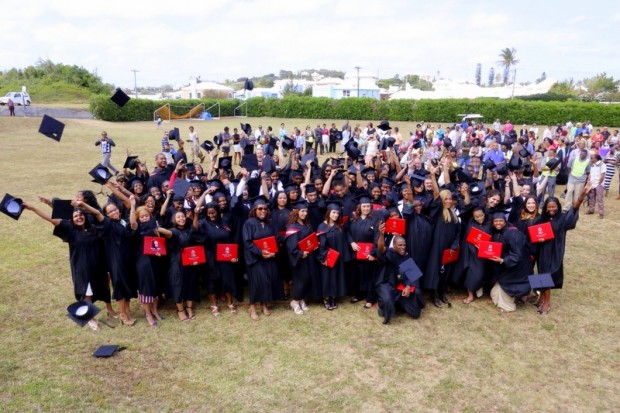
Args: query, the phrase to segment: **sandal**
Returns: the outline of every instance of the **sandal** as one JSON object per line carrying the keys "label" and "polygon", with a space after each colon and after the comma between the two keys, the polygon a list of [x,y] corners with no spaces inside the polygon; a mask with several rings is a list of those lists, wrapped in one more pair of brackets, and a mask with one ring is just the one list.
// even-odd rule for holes
{"label": "sandal", "polygon": [[472,303],[475,299],[476,298],[472,298],[466,297],[463,301],[464,304],[468,304]]}
{"label": "sandal", "polygon": [[180,321],[189,321],[189,319],[188,315],[187,315],[185,310],[178,310],[177,312],[179,316]]}
{"label": "sandal", "polygon": [[364,309],[370,309],[372,308],[374,304],[369,302],[366,302],[364,305]]}
{"label": "sandal", "polygon": [[217,305],[212,305],[211,307],[212,315],[216,317],[219,317],[220,315],[219,309]]}
{"label": "sandal", "polygon": [[236,314],[237,312],[236,306],[233,304],[232,304],[228,305],[231,315],[232,314]]}
{"label": "sandal", "polygon": [[360,301],[358,298],[354,297],[352,299],[351,297],[350,303],[353,304],[354,304]]}
{"label": "sandal", "polygon": [[127,318],[127,317],[121,314],[120,317],[121,324],[127,326],[131,326],[135,325],[136,321],[136,319]]}
{"label": "sandal", "polygon": [[195,314],[193,312],[193,306],[186,306],[186,308],[188,316],[188,320],[195,320],[196,318]]}
{"label": "sandal", "polygon": [[295,314],[299,315],[303,315],[304,313],[299,304],[297,301],[293,300],[294,301],[291,301],[290,305],[293,310]]}
{"label": "sandal", "polygon": [[327,298],[326,297],[323,301],[325,309],[327,310],[331,310],[333,309],[331,305],[331,300]]}

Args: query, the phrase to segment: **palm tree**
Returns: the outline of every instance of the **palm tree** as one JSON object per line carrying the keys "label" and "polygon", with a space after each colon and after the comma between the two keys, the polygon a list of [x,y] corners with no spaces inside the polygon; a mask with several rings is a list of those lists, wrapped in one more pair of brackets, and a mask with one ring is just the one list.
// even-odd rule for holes
{"label": "palm tree", "polygon": [[516,58],[516,48],[504,48],[499,55],[500,59],[497,63],[504,67],[504,85],[508,84],[508,78],[510,70],[510,67],[515,65],[520,62]]}

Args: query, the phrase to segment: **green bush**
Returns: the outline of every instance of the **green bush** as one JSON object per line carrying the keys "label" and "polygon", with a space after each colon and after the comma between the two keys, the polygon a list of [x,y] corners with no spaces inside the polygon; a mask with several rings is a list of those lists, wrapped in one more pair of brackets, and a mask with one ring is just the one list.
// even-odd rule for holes
{"label": "green bush", "polygon": [[[369,98],[334,99],[299,96],[288,96],[281,99],[256,97],[247,100],[247,112],[249,117],[362,120],[421,121],[450,123],[459,121],[458,113],[481,113],[488,124],[498,117],[503,121],[509,119],[514,124],[553,124],[562,123],[568,120],[577,121],[590,120],[596,125],[620,125],[620,105],[573,101],[562,102],[554,101],[528,101],[520,99],[506,100],[490,98],[468,99],[414,100],[391,100],[379,101]],[[110,100],[108,95],[97,95],[90,98],[90,110],[97,118],[112,121],[139,121],[152,120],[154,111],[166,103],[171,103],[173,112],[181,114],[187,112],[188,108],[203,102],[207,108],[217,101],[221,106],[221,117],[234,116],[234,109],[240,105],[241,101],[235,99],[215,100],[217,99],[154,101],[133,98],[124,108],[119,108]],[[215,111],[211,110],[212,115],[218,115]]]}

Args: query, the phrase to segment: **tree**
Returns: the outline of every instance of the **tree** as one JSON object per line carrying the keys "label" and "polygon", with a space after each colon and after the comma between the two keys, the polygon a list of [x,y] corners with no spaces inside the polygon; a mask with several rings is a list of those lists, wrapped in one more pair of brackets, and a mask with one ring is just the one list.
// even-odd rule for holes
{"label": "tree", "polygon": [[589,93],[595,94],[609,92],[617,92],[620,84],[620,80],[616,80],[611,76],[607,76],[605,72],[598,74],[594,77],[583,80],[583,84],[587,87]]}
{"label": "tree", "polygon": [[407,79],[407,83],[409,83],[411,87],[425,91],[430,91],[434,90],[433,88],[433,84],[430,82],[423,79],[421,79],[419,75],[406,75],[405,78]]}
{"label": "tree", "polygon": [[481,74],[482,68],[480,63],[478,63],[476,67],[476,73],[475,75],[476,85],[481,86]]}
{"label": "tree", "polygon": [[548,91],[548,94],[552,94],[564,96],[575,97],[577,96],[577,92],[575,88],[575,84],[572,78],[561,82],[557,82],[552,85]]}
{"label": "tree", "polygon": [[494,68],[492,66],[489,71],[488,80],[488,86],[493,86],[494,82],[495,74]]}
{"label": "tree", "polygon": [[503,80],[505,86],[507,84],[511,66],[513,66],[520,62],[516,58],[516,48],[504,48],[499,55],[500,59],[497,63],[504,67],[504,73]]}
{"label": "tree", "polygon": [[536,79],[535,83],[537,83],[537,84],[542,82],[546,80],[547,76],[546,77],[546,72],[543,72],[540,77],[541,78]]}

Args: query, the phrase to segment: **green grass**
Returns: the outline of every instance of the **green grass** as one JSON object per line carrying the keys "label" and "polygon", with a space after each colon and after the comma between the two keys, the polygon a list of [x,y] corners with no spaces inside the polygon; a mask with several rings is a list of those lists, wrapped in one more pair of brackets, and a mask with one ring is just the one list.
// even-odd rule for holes
{"label": "green grass", "polygon": [[[166,317],[159,328],[149,328],[140,316],[136,327],[105,328],[98,332],[80,329],[65,316],[65,308],[73,300],[67,246],[51,235],[52,227],[26,210],[18,222],[0,215],[0,334],[0,403],[3,411],[365,411],[457,411],[472,412],[553,411],[572,412],[620,410],[620,359],[617,327],[620,311],[616,296],[619,289],[618,255],[620,202],[615,200],[618,181],[615,177],[611,196],[605,200],[608,213],[603,221],[583,213],[576,230],[569,233],[565,265],[565,289],[553,292],[553,311],[545,318],[536,314],[533,305],[519,306],[517,312],[503,315],[485,298],[466,306],[460,303],[463,291],[454,292],[452,309],[427,307],[418,321],[399,315],[390,326],[383,326],[375,311],[346,303],[330,313],[314,302],[308,315],[295,316],[286,304],[278,304],[272,316],[253,323],[242,306],[235,317],[224,311],[219,319],[212,317],[204,302],[198,307],[196,322],[180,323],[169,305],[162,312]],[[67,120],[61,144],[37,134],[39,119],[1,117],[0,122],[0,189],[32,202],[39,195],[69,198],[79,189],[99,189],[86,174],[101,158],[93,143],[103,129],[118,143],[111,160],[121,167],[126,146],[150,165],[160,145],[161,132],[151,123],[109,123],[93,120]],[[220,121],[192,122],[202,138],[213,136],[226,125],[237,126],[239,119],[224,119]],[[272,125],[276,130],[283,120],[289,130],[294,126],[316,125],[317,121],[286,119],[247,119],[252,124]],[[102,344],[120,344],[128,348],[109,359],[95,359],[90,354]],[[185,136],[189,122],[164,123],[165,130],[177,125]],[[414,128],[412,123],[393,123],[404,132]],[[135,316],[141,315],[135,301],[131,307]]]}

